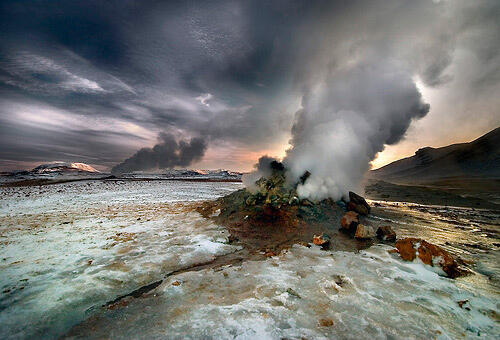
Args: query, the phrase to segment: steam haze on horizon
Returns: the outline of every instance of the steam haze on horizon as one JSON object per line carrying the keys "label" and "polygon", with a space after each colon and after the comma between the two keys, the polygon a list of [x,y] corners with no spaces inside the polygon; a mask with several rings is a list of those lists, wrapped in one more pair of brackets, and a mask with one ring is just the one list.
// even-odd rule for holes
{"label": "steam haze on horizon", "polygon": [[342,192],[355,185],[380,151],[379,157],[372,165],[379,166],[401,157],[411,155],[420,147],[445,145],[474,139],[500,125],[500,26],[500,2],[496,0],[466,1],[437,0],[294,1],[79,1],[2,1],[0,10],[0,171],[27,168],[49,161],[84,162],[107,172],[116,166],[131,169],[183,166],[203,168],[226,168],[249,171],[261,155],[284,157],[295,178],[308,169],[313,173],[302,194]]}

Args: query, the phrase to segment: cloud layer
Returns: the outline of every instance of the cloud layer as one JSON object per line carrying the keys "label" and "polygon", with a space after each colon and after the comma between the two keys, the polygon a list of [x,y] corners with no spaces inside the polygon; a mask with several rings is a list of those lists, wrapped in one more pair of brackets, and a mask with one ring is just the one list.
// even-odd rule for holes
{"label": "cloud layer", "polygon": [[[400,115],[386,132],[363,138],[377,139],[377,147],[363,153],[369,158],[385,146],[403,138],[409,122],[423,115],[424,110],[415,84],[438,90],[439,96],[431,103],[429,118],[438,113],[441,120],[460,118],[458,126],[482,129],[500,124],[498,109],[500,31],[498,21],[500,4],[493,0],[466,1],[388,0],[321,1],[300,0],[260,1],[85,1],[79,2],[56,0],[42,3],[35,1],[5,1],[0,4],[0,156],[0,169],[53,160],[87,162],[103,170],[110,169],[141,148],[153,148],[161,132],[187,138],[201,138],[206,144],[210,162],[197,158],[199,165],[216,167],[220,163],[241,165],[241,156],[227,151],[233,150],[257,156],[244,162],[247,170],[261,153],[287,148],[286,141],[292,137],[295,151],[300,139],[315,133],[321,116],[330,124],[348,108],[364,118],[359,124],[383,125],[385,118]],[[367,91],[368,84],[375,87],[382,83],[398,111],[385,103],[390,112],[360,108],[353,101],[355,91]],[[401,82],[401,94],[391,87],[390,81]],[[358,86],[355,82],[360,76],[369,77]],[[343,76],[352,87],[341,87]],[[439,128],[431,126],[429,134],[436,135]],[[305,128],[299,133],[301,121]]]}

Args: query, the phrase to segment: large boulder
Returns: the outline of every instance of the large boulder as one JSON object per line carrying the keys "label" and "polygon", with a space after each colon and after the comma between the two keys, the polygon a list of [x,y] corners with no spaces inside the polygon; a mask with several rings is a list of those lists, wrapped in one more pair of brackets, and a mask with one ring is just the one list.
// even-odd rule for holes
{"label": "large boulder", "polygon": [[396,240],[396,234],[390,226],[380,226],[377,230],[377,232],[376,233],[378,238],[384,241],[392,241],[392,242]]}
{"label": "large boulder", "polygon": [[341,222],[341,227],[346,230],[355,230],[357,226],[359,223],[358,215],[356,212],[352,211],[348,211],[341,219],[340,224]]}
{"label": "large boulder", "polygon": [[357,239],[369,239],[375,236],[375,233],[372,227],[360,224],[359,223],[356,229],[356,232],[354,236]]}
{"label": "large boulder", "polygon": [[405,238],[396,242],[395,246],[402,259],[406,261],[413,261],[418,257],[423,263],[432,266],[439,266],[449,277],[454,278],[463,275],[463,271],[459,269],[458,265],[454,258],[445,250],[438,246],[418,238]]}
{"label": "large boulder", "polygon": [[371,209],[369,205],[363,197],[353,192],[349,192],[349,199],[348,210],[352,210],[357,212],[362,215],[367,215],[370,213]]}

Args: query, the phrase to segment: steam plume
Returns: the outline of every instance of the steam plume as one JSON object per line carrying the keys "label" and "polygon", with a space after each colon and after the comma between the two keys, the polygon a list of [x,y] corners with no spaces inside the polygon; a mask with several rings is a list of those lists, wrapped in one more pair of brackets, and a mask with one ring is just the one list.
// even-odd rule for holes
{"label": "steam plume", "polygon": [[255,182],[262,177],[269,177],[271,174],[271,163],[274,161],[279,161],[276,158],[265,155],[260,157],[258,161],[254,166],[254,170],[247,174],[243,175],[242,180],[243,184],[245,185],[246,189],[253,193],[257,192],[258,188]]}
{"label": "steam plume", "polygon": [[412,120],[425,116],[429,110],[429,105],[424,103],[410,73],[403,68],[382,58],[374,58],[349,64],[326,75],[322,81],[306,89],[302,99],[302,107],[296,114],[296,119],[292,129],[291,147],[287,152],[284,162],[289,170],[289,176],[296,182],[305,171],[310,171],[311,175],[304,184],[298,186],[297,191],[300,196],[315,199],[330,197],[337,199],[347,195],[348,191],[357,189],[365,172],[369,169],[369,162],[387,145],[396,143],[402,139]]}
{"label": "steam plume", "polygon": [[159,137],[160,142],[152,148],[144,148],[139,150],[131,157],[112,168],[112,173],[120,174],[128,172],[158,168],[162,169],[171,168],[178,166],[187,166],[201,159],[206,151],[207,145],[206,141],[201,138],[193,138],[189,141],[181,140],[178,142],[172,134],[164,133],[160,133]]}

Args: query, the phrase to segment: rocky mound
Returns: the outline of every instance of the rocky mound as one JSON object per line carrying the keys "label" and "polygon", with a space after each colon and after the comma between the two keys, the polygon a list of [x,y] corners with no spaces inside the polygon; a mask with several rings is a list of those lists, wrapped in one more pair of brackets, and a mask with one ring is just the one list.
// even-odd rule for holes
{"label": "rocky mound", "polygon": [[[374,242],[369,238],[357,240],[340,228],[340,221],[347,208],[360,211],[364,214],[369,214],[369,206],[362,197],[352,193],[348,208],[346,202],[327,199],[320,201],[314,201],[299,198],[296,191],[298,183],[288,183],[286,176],[286,170],[280,162],[271,162],[271,176],[261,178],[255,182],[257,188],[251,192],[246,189],[241,189],[215,201],[204,203],[199,210],[205,217],[211,218],[217,223],[224,226],[229,230],[232,240],[239,240],[251,251],[261,252],[271,256],[295,243],[307,244],[313,242],[328,248],[338,250],[353,250],[366,248]],[[302,183],[307,180],[309,173],[306,172],[300,179]]]}

